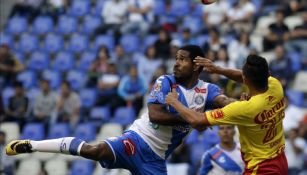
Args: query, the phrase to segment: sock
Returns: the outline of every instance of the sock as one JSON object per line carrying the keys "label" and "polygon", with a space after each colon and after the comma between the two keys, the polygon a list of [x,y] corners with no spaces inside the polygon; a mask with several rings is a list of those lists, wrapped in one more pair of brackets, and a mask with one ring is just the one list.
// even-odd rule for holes
{"label": "sock", "polygon": [[66,137],[62,138],[56,139],[37,141],[32,141],[31,139],[30,143],[32,146],[32,151],[44,152],[55,153],[60,153],[74,155],[80,155],[80,151],[82,146],[85,142],[85,141],[72,137]]}

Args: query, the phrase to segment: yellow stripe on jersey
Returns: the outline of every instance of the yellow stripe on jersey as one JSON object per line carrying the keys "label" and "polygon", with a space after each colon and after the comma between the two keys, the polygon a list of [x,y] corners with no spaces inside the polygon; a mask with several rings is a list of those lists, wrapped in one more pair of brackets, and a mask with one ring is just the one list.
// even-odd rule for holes
{"label": "yellow stripe on jersey", "polygon": [[223,108],[205,112],[208,122],[212,125],[219,125],[230,124],[237,125],[240,135],[241,150],[243,154],[244,161],[247,162],[247,168],[250,169],[265,160],[273,158],[280,154],[284,149],[285,140],[283,132],[282,120],[284,119],[284,114],[285,104],[283,90],[279,81],[273,77],[269,77],[268,82],[269,89],[264,93],[252,97],[247,101],[240,101],[229,104]]}

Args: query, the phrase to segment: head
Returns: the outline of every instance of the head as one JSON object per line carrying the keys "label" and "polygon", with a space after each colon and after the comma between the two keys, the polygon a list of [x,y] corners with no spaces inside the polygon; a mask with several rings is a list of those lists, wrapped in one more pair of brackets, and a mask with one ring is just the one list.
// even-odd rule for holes
{"label": "head", "polygon": [[4,131],[0,131],[0,145],[4,145],[5,144],[6,136],[5,132]]}
{"label": "head", "polygon": [[0,47],[0,60],[3,59],[4,59],[10,55],[10,51],[8,45],[4,44],[3,43]]}
{"label": "head", "polygon": [[40,85],[41,89],[44,93],[48,92],[50,89],[49,85],[49,81],[45,79],[44,79],[40,81]]}
{"label": "head", "polygon": [[65,82],[62,82],[61,86],[61,90],[62,96],[67,97],[70,95],[71,89],[70,83],[67,81],[63,81]]}
{"label": "head", "polygon": [[109,51],[107,47],[108,46],[103,45],[99,48],[97,58],[102,59],[108,59],[109,57]]}
{"label": "head", "polygon": [[250,44],[250,40],[249,36],[251,36],[246,32],[241,32],[239,38],[240,43],[241,43],[247,46]]}
{"label": "head", "polygon": [[261,57],[257,55],[249,55],[247,58],[245,63],[243,67],[243,74],[242,76],[244,84],[246,84],[249,88],[250,89],[252,88],[258,91],[262,91],[266,90],[268,86],[268,82],[269,72],[268,64],[265,58]]}
{"label": "head", "polygon": [[14,84],[15,90],[15,95],[18,96],[22,96],[24,93],[23,85],[22,82],[15,82],[15,86]]}
{"label": "head", "polygon": [[285,54],[285,51],[283,46],[281,45],[277,45],[275,48],[275,54],[277,59],[283,59]]}
{"label": "head", "polygon": [[113,74],[117,74],[117,69],[115,63],[111,62],[109,62],[107,66],[107,73]]}
{"label": "head", "polygon": [[217,58],[219,61],[228,62],[229,59],[227,51],[225,48],[221,48],[217,53]]}
{"label": "head", "polygon": [[122,46],[123,45],[117,45],[115,48],[115,52],[117,57],[121,57],[125,55],[125,52]]}
{"label": "head", "polygon": [[129,70],[129,72],[130,76],[134,79],[136,79],[138,75],[138,73],[136,65],[132,65]]}
{"label": "head", "polygon": [[302,18],[305,24],[306,22],[307,24],[307,12],[303,12],[302,14]]}
{"label": "head", "polygon": [[146,50],[146,53],[145,54],[147,58],[151,59],[155,58],[156,54],[156,50],[154,46],[153,45],[149,46]]}
{"label": "head", "polygon": [[183,31],[182,36],[184,40],[189,40],[191,37],[191,32],[189,28],[185,28]]}
{"label": "head", "polygon": [[192,77],[194,75],[199,76],[200,72],[202,71],[202,67],[200,67],[194,64],[193,60],[198,56],[204,57],[204,54],[202,50],[199,46],[195,45],[188,45],[181,47],[178,51],[176,57],[176,62],[173,69],[174,75],[177,79],[188,79]]}
{"label": "head", "polygon": [[162,28],[159,32],[159,40],[165,42],[169,41],[170,39],[170,37],[167,31],[163,29]]}
{"label": "head", "polygon": [[213,28],[209,30],[209,36],[210,36],[212,40],[218,40],[219,38],[219,32],[217,28]]}
{"label": "head", "polygon": [[235,126],[233,125],[220,125],[219,127],[218,134],[221,140],[221,143],[228,144],[233,143],[234,141],[235,130]]}
{"label": "head", "polygon": [[276,13],[276,21],[278,24],[282,24],[284,21],[284,14],[282,10],[278,10]]}

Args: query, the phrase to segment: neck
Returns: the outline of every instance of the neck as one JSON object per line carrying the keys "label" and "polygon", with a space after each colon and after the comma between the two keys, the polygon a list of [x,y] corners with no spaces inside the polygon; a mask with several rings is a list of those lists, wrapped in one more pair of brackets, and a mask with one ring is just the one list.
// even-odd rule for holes
{"label": "neck", "polygon": [[235,145],[236,144],[232,141],[230,142],[221,142],[220,144],[221,148],[222,148],[229,151],[233,150],[233,149]]}
{"label": "neck", "polygon": [[183,86],[188,89],[189,89],[195,86],[198,81],[198,76],[195,76],[193,75],[189,78],[175,78],[177,83]]}

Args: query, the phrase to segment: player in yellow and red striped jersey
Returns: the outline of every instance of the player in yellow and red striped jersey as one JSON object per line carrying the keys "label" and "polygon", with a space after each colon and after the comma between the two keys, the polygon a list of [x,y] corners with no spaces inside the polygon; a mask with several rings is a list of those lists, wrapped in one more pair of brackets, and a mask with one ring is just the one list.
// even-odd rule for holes
{"label": "player in yellow and red striped jersey", "polygon": [[177,99],[177,93],[172,92],[168,94],[166,100],[167,104],[171,105],[180,113],[183,118],[195,128],[202,128],[205,126],[232,124],[237,125],[240,135],[240,140],[242,156],[245,163],[245,168],[244,175],[264,175],[268,174],[281,175],[288,175],[288,169],[287,161],[284,153],[285,141],[282,123],[284,116],[285,103],[284,98],[283,89],[279,81],[269,75],[268,65],[265,59],[256,55],[249,55],[242,71],[238,70],[228,69],[215,66],[210,60],[198,58],[196,62],[199,66],[203,66],[208,72],[220,74],[237,81],[242,82],[248,86],[250,95],[243,95],[242,101],[238,101],[230,104],[220,109],[217,109],[203,113],[198,113],[189,109],[184,107]]}

